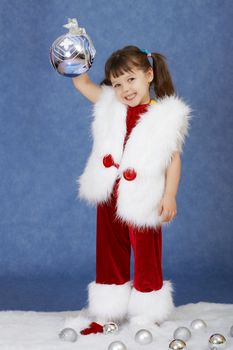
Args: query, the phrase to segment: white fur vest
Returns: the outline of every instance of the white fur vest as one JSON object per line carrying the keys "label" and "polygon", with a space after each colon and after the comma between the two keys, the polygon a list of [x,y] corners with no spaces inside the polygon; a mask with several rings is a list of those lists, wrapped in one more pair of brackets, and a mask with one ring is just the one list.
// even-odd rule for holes
{"label": "white fur vest", "polygon": [[[79,191],[80,197],[85,199],[90,203],[95,204],[107,201],[111,194],[116,178],[120,177],[117,202],[117,216],[124,221],[139,227],[155,227],[161,225],[162,218],[158,216],[158,208],[164,192],[166,170],[175,151],[181,152],[185,137],[188,133],[188,129],[190,108],[176,96],[166,97],[158,100],[156,104],[149,106],[132,131],[124,149],[123,149],[126,132],[126,121],[127,107],[118,101],[112,88],[104,86],[100,98],[94,107],[94,119],[92,124],[93,148],[83,173],[79,179]],[[128,178],[127,174],[133,172],[133,176]],[[106,155],[109,162],[105,163]]]}

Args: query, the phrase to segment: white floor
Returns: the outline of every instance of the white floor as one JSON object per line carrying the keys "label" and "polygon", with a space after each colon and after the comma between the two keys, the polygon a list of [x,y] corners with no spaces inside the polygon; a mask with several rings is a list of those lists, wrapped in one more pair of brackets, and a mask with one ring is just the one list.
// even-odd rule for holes
{"label": "white floor", "polygon": [[[79,335],[77,342],[73,343],[68,343],[60,340],[58,336],[60,330],[68,325],[72,325],[77,331],[80,326],[88,321],[85,317],[85,312],[58,312],[52,313],[24,311],[4,311],[0,312],[0,349],[3,350],[54,350],[78,349],[93,350],[107,350],[110,343],[116,340],[120,340],[126,344],[128,350],[137,350],[141,349],[150,350],[168,350],[169,343],[173,338],[173,333],[176,328],[180,326],[184,326],[189,327],[192,332],[192,337],[187,343],[187,350],[208,350],[208,338],[214,333],[220,333],[224,335],[227,340],[226,349],[233,350],[233,339],[230,335],[230,329],[233,324],[233,304],[220,304],[200,302],[196,304],[188,304],[183,306],[177,307],[170,320],[163,324],[153,332],[154,341],[148,345],[139,345],[134,340],[134,331],[126,324],[122,326],[117,335],[103,335],[103,334],[84,336]],[[201,318],[206,322],[208,327],[205,331],[192,331],[189,324],[196,318]],[[78,316],[80,318],[72,318]]]}

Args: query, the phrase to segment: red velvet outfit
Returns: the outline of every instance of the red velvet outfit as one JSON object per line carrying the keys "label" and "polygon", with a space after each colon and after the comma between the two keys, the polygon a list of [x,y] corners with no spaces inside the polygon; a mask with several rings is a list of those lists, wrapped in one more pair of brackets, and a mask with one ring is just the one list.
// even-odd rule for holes
{"label": "red velvet outfit", "polygon": [[[97,206],[97,233],[96,256],[96,283],[103,284],[113,284],[120,285],[130,281],[130,265],[131,245],[134,253],[134,288],[141,292],[149,292],[161,289],[163,285],[162,266],[162,228],[152,229],[138,229],[119,220],[115,217],[116,209],[117,188],[119,180],[116,180],[111,197],[108,202]],[[128,107],[126,123],[127,123],[127,131],[125,139],[125,144],[132,130],[141,117],[143,118],[143,113],[147,111],[148,104],[145,104],[134,107]]]}

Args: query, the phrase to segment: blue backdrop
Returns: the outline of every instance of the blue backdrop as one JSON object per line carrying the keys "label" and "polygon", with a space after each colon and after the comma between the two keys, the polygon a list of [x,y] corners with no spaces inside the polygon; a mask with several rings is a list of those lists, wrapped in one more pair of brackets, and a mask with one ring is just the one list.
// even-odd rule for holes
{"label": "blue backdrop", "polygon": [[58,75],[49,64],[49,47],[56,38],[67,31],[62,27],[70,16],[78,18],[80,26],[85,27],[98,52],[89,76],[98,83],[102,80],[105,61],[113,51],[126,45],[131,44],[163,53],[167,58],[177,91],[194,109],[190,132],[182,157],[182,175],[177,198],[178,214],[175,220],[163,233],[163,253],[164,277],[174,281],[176,288],[175,300],[177,304],[202,300],[220,302],[233,302],[232,261],[233,236],[232,231],[232,180],[233,176],[232,155],[233,123],[232,115],[233,103],[232,94],[233,58],[233,3],[229,0],[133,0],[20,0],[0,0],[1,75],[0,84],[1,122],[0,133],[0,164],[1,168],[0,197],[1,204],[0,229],[0,308],[47,310],[77,309],[84,305],[86,297],[86,284],[95,277],[95,210],[77,199],[76,179],[81,173],[91,148],[90,127],[92,105],[73,89],[71,80]]}

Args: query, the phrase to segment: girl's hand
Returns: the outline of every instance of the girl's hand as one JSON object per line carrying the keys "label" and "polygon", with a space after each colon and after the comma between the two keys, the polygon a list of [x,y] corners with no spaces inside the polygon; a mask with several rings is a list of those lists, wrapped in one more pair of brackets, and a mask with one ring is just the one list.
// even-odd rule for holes
{"label": "girl's hand", "polygon": [[159,216],[162,216],[162,222],[168,222],[173,220],[177,213],[176,200],[175,195],[165,194],[160,202],[160,203],[158,211]]}

